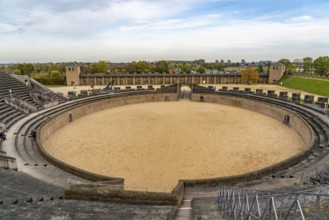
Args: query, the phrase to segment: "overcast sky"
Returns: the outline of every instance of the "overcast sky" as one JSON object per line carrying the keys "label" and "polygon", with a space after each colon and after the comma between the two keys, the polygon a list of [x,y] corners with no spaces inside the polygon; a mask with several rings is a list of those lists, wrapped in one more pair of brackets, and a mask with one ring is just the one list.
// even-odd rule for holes
{"label": "overcast sky", "polygon": [[212,63],[217,59],[237,61],[244,59],[248,61],[271,60],[276,61],[283,57],[291,59],[307,57],[329,56],[329,0],[264,0],[260,1],[250,0],[110,0],[0,0],[0,63],[15,62],[49,62],[92,61],[105,60],[113,62],[140,60],[152,61],[161,59],[170,60],[192,60],[203,58]]}

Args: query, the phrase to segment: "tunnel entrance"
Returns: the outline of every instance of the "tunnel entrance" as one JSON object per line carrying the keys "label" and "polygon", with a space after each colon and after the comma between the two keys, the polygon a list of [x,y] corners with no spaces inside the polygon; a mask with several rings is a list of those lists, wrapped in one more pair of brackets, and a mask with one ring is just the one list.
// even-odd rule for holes
{"label": "tunnel entrance", "polygon": [[189,101],[191,100],[192,88],[188,85],[186,85],[182,84],[181,86],[180,84],[179,91],[179,95],[178,99],[181,101]]}

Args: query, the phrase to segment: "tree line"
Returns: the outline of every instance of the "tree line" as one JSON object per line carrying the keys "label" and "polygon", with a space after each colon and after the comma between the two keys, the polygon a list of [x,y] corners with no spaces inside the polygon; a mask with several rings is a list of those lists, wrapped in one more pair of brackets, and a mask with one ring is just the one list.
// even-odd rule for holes
{"label": "tree line", "polygon": [[[153,62],[141,61],[136,61],[125,63],[110,63],[107,61],[102,61],[87,63],[77,63],[80,67],[82,74],[149,74],[157,73],[162,74],[172,73],[170,74],[183,73],[185,74],[198,73],[202,74],[207,72],[213,73],[223,71],[228,67],[250,67],[259,73],[266,71],[265,67],[271,63],[248,63],[243,59],[239,62],[234,62],[221,60],[217,60],[212,63],[206,63],[204,59],[200,59],[192,61],[170,61],[162,60]],[[22,74],[27,75],[45,84],[65,84],[65,67],[68,63],[38,63],[34,64],[30,63],[23,63],[25,64],[0,65],[0,72],[14,73],[20,75]],[[279,61],[286,66],[286,74],[300,73],[309,74],[317,74],[321,76],[329,76],[329,56],[321,56],[314,60],[310,57],[306,57],[302,59],[296,59],[292,61],[286,58],[279,59]],[[254,81],[256,77],[254,73],[253,74],[252,80],[247,77],[245,81]]]}
{"label": "tree line", "polygon": [[286,66],[286,74],[300,73],[309,74],[307,75],[316,74],[322,76],[329,76],[329,56],[320,56],[314,60],[310,57],[306,57],[302,59],[296,59],[292,61],[291,62],[289,59],[283,58],[278,61]]}

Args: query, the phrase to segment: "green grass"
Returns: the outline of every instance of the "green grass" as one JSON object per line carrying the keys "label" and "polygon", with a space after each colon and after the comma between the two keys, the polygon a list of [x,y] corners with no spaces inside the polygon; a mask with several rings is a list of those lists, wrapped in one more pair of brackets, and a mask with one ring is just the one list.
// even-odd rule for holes
{"label": "green grass", "polygon": [[281,85],[281,81],[282,82],[282,86],[285,87],[303,91],[317,95],[329,97],[329,80],[314,79],[312,78],[301,77],[287,76],[283,76],[277,83],[277,85]]}

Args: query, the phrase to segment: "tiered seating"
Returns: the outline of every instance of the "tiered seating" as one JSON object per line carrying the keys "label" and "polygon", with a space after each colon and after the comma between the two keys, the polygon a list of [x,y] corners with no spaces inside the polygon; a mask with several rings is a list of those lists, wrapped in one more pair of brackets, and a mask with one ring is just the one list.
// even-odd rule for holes
{"label": "tiered seating", "polygon": [[11,93],[13,96],[17,96],[21,99],[35,106],[39,109],[40,109],[43,107],[37,103],[35,103],[29,93],[31,89],[25,86],[24,83],[23,83],[7,74],[0,74],[0,96],[6,97],[10,97],[9,89],[10,91],[11,89]]}
{"label": "tiered seating", "polygon": [[88,201],[66,200],[55,200],[51,201],[26,203],[6,206],[0,206],[1,219],[13,219],[17,220],[34,219],[36,220],[41,219],[100,219],[108,220],[131,219],[141,219],[145,220],[158,219],[163,219],[170,220],[174,219],[174,213],[176,212],[176,208],[171,206],[157,206],[143,205],[119,204],[96,202]]}
{"label": "tiered seating", "polygon": [[11,127],[15,122],[26,116],[26,114],[21,111],[6,104],[4,100],[0,98],[0,122],[4,123],[5,124],[7,129]]}
{"label": "tiered seating", "polygon": [[5,102],[5,97],[9,98],[11,94],[13,97],[17,97],[21,100],[25,101],[33,106],[38,110],[42,109],[43,108],[40,104],[35,102],[30,95],[31,88],[27,87],[21,82],[15,78],[7,74],[0,74],[0,122],[4,123],[5,124],[7,129],[11,127],[15,122],[19,120],[27,114],[16,108],[12,107]]}
{"label": "tiered seating", "polygon": [[1,181],[0,194],[0,200],[2,205],[8,205],[30,200],[30,199],[34,200],[38,200],[42,199],[44,200],[48,199],[52,197],[59,197],[63,195],[64,189],[44,182],[30,176],[24,173],[11,170],[7,170],[0,168],[0,177]]}

